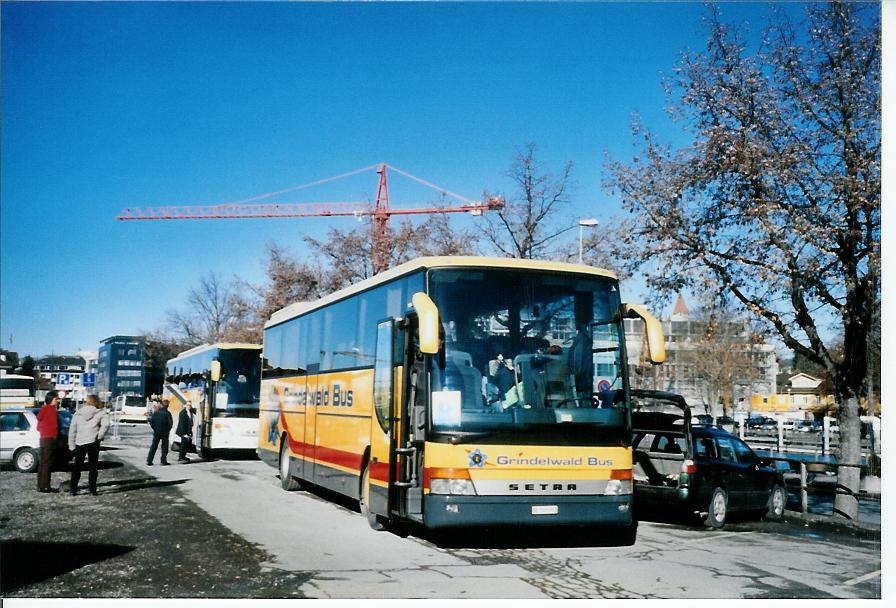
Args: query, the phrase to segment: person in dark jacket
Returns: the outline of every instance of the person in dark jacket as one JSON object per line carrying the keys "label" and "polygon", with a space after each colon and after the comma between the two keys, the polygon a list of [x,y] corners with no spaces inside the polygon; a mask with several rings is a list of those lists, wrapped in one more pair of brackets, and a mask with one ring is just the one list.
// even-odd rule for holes
{"label": "person in dark jacket", "polygon": [[59,396],[57,390],[51,390],[46,394],[44,403],[37,416],[38,423],[37,428],[40,435],[40,448],[38,472],[37,479],[38,491],[44,493],[51,492],[51,468],[55,456],[57,439],[59,434],[58,413]]}
{"label": "person in dark jacket", "polygon": [[173,424],[173,418],[168,410],[169,406],[169,400],[163,399],[160,409],[156,411],[150,419],[149,423],[153,431],[153,438],[147,458],[147,465],[152,466],[157,448],[161,441],[161,465],[169,465],[167,459],[169,444],[169,434]]}
{"label": "person in dark jacket", "polygon": [[72,496],[78,494],[78,486],[85,457],[88,461],[88,487],[91,495],[97,495],[98,460],[101,442],[109,426],[109,418],[99,399],[96,395],[89,395],[85,404],[75,414],[72,419],[68,437],[69,449],[74,453],[74,465],[72,469],[70,484],[70,492]]}
{"label": "person in dark jacket", "polygon": [[193,434],[194,416],[192,408],[192,402],[186,401],[183,408],[180,412],[176,433],[180,438],[179,462],[184,463],[188,462],[187,453],[193,439]]}

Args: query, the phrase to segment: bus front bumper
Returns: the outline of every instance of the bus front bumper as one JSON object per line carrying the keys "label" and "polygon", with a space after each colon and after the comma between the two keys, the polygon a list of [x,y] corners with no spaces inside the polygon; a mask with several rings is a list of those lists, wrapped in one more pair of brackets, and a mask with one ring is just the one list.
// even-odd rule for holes
{"label": "bus front bumper", "polygon": [[424,525],[428,528],[440,528],[470,526],[533,525],[537,526],[564,525],[586,525],[624,527],[632,525],[632,495],[610,496],[466,496],[429,494],[424,497]]}

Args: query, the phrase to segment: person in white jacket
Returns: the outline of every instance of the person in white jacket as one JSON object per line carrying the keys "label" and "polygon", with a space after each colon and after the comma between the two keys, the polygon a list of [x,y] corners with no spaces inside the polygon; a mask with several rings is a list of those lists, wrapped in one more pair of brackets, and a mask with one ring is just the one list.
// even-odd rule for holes
{"label": "person in white jacket", "polygon": [[100,443],[104,437],[109,425],[109,418],[99,399],[96,395],[89,395],[84,406],[76,412],[72,418],[68,436],[69,449],[74,452],[74,466],[72,470],[70,485],[70,495],[77,495],[81,469],[86,455],[88,462],[88,485],[91,495],[97,495],[98,460]]}

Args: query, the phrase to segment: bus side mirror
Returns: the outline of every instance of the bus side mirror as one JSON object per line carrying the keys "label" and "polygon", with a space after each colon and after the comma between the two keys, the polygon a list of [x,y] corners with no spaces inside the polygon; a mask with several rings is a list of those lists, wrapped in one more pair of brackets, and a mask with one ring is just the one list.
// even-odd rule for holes
{"label": "bus side mirror", "polygon": [[623,316],[626,318],[641,318],[644,322],[647,339],[648,354],[650,362],[654,364],[660,364],[664,362],[666,357],[665,350],[665,343],[661,324],[647,309],[644,305],[636,304],[623,304]]}
{"label": "bus side mirror", "polygon": [[440,322],[438,309],[434,303],[428,295],[422,292],[413,293],[412,299],[412,303],[417,313],[420,350],[423,354],[437,354],[439,351],[439,332]]}
{"label": "bus side mirror", "polygon": [[211,363],[210,374],[210,379],[214,382],[218,382],[221,378],[222,373],[221,362],[217,360],[213,360]]}

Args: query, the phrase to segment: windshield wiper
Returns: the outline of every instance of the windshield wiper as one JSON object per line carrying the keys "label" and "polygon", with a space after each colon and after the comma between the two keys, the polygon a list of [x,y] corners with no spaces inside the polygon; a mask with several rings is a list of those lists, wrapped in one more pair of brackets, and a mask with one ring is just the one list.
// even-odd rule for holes
{"label": "windshield wiper", "polygon": [[444,432],[445,435],[450,435],[449,443],[456,444],[472,440],[480,440],[486,437],[492,436],[501,432],[501,431],[495,430],[481,432],[469,431]]}

